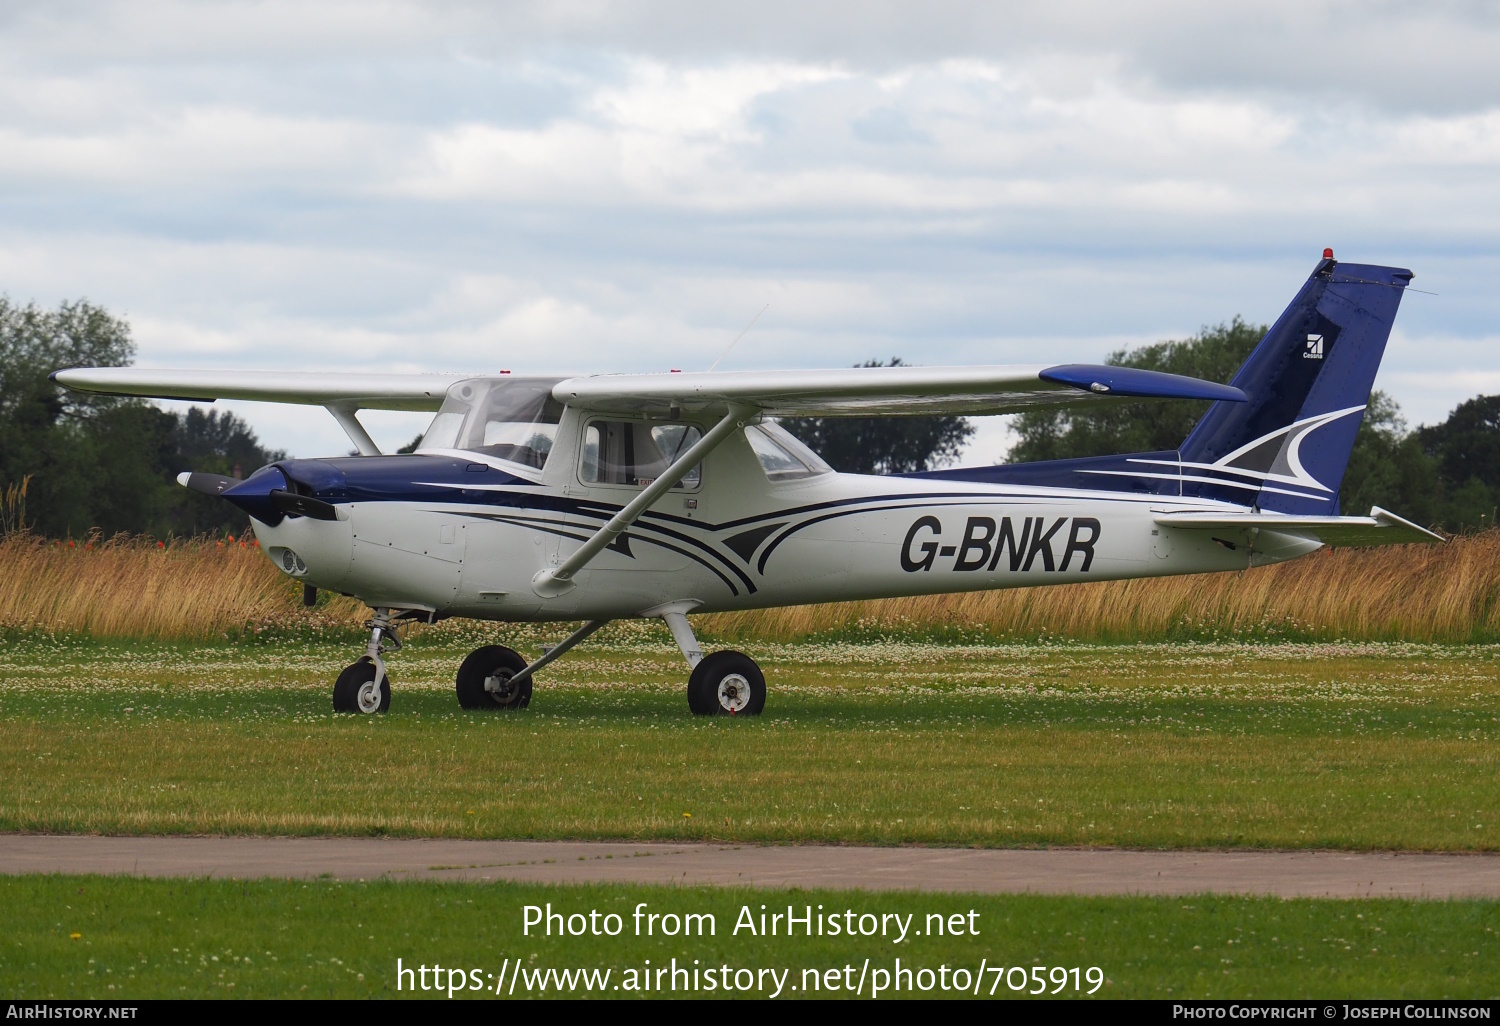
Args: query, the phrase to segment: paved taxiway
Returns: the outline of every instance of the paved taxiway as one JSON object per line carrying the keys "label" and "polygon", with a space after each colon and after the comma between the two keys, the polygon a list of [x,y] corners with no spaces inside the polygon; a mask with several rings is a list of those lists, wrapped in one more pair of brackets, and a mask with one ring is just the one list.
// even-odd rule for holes
{"label": "paved taxiway", "polygon": [[96,873],[158,877],[506,880],[553,883],[608,882],[816,887],[1005,893],[1182,895],[1207,892],[1275,895],[1285,897],[1500,897],[1500,855],[1242,851],[1002,850],[638,843],[356,838],[149,837],[0,835],[0,873]]}

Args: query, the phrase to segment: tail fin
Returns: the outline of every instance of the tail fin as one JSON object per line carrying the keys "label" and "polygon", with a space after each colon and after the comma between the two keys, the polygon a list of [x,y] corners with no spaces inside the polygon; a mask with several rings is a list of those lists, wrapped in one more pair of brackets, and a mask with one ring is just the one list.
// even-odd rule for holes
{"label": "tail fin", "polygon": [[1326,250],[1324,259],[1230,382],[1248,395],[1247,403],[1215,402],[1179,449],[1184,494],[1245,503],[1253,492],[1257,508],[1287,513],[1325,515],[1338,513],[1338,491],[1402,295],[1413,276],[1409,270],[1372,265],[1338,264]]}

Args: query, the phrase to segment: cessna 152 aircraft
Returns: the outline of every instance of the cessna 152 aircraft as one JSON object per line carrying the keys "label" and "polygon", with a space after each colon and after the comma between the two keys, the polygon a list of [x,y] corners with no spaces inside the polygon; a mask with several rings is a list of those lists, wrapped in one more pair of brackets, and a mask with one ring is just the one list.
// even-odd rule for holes
{"label": "cessna 152 aircraft", "polygon": [[[615,618],[661,617],[692,669],[686,695],[693,713],[758,715],[766,699],[765,679],[754,661],[738,651],[702,653],[685,614],[779,605],[1232,570],[1292,559],[1322,547],[1441,540],[1439,536],[1376,507],[1366,516],[1339,516],[1338,489],[1410,271],[1336,262],[1330,249],[1229,385],[1138,369],[1082,365],[550,376],[241,372],[96,368],[61,370],[53,379],[72,390],[208,401],[223,398],[322,405],[342,424],[361,456],[279,461],[242,480],[185,472],[181,484],[232,501],[250,516],[265,553],[285,573],[302,581],[309,604],[319,587],[358,597],[374,609],[366,653],[340,674],[332,692],[334,709],[366,714],[388,710],[391,690],[383,653],[398,646],[397,621],[461,616],[498,621],[586,621],[535,661],[501,645],[484,646],[466,657],[455,676],[458,701],[469,709],[525,708],[536,672]],[[1005,413],[1056,405],[1145,399],[1206,399],[1214,402],[1178,450],[889,476],[841,475],[775,422],[777,417]],[[355,416],[360,409],[430,410],[436,413],[415,454],[383,455]]]}

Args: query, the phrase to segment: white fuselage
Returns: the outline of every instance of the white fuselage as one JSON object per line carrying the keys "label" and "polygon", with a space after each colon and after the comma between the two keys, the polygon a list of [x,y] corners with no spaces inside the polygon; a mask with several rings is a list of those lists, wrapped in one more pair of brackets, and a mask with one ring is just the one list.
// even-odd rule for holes
{"label": "white fuselage", "polygon": [[[668,605],[705,612],[772,606],[1231,570],[1299,556],[1320,546],[1315,540],[1282,535],[1230,545],[1202,531],[1176,531],[1153,522],[1159,512],[1244,508],[1183,498],[916,478],[824,473],[798,480],[772,481],[743,436],[732,438],[710,454],[695,485],[671,491],[573,578],[576,587],[557,597],[543,597],[532,584],[538,572],[557,565],[641,490],[638,486],[587,484],[579,472],[580,422],[566,415],[544,471],[487,485],[479,473],[471,490],[434,490],[434,500],[365,498],[340,504],[335,522],[290,516],[274,526],[256,523],[259,540],[277,566],[318,587],[352,595],[371,605],[506,621],[633,618]],[[514,467],[480,455],[459,455],[479,468],[514,471]],[[428,457],[452,462],[452,450]]]}

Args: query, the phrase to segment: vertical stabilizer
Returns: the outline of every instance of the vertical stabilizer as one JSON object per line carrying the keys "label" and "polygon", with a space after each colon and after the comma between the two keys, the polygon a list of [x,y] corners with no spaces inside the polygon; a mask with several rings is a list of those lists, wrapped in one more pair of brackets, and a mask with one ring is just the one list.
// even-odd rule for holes
{"label": "vertical stabilizer", "polygon": [[1409,270],[1373,265],[1339,264],[1329,252],[1231,381],[1249,397],[1246,403],[1215,402],[1180,448],[1183,494],[1220,499],[1279,512],[1316,515],[1337,514],[1339,488],[1402,295],[1413,276]]}

